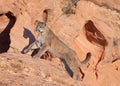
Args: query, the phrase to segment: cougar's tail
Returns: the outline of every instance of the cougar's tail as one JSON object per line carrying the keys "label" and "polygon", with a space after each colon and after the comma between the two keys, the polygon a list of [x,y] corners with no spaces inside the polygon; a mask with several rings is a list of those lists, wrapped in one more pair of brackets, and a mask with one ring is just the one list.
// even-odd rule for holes
{"label": "cougar's tail", "polygon": [[90,59],[91,57],[91,53],[89,51],[86,55],[86,56],[85,60],[80,63],[83,64],[83,65],[87,63]]}

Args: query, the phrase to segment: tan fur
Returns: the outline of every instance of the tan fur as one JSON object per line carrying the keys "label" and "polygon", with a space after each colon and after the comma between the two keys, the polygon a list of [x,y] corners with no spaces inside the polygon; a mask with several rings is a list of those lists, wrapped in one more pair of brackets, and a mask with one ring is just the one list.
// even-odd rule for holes
{"label": "tan fur", "polygon": [[[79,58],[78,58],[76,53],[63,42],[47,27],[47,25],[43,27],[41,27],[41,23],[43,22],[39,22],[36,28],[36,29],[39,33],[39,34],[41,37],[38,36],[38,37],[34,43],[30,45],[30,47],[29,48],[25,50],[25,53],[29,51],[34,48],[35,49],[37,45],[36,44],[40,45],[37,47],[40,48],[40,49],[37,54],[32,57],[40,57],[47,51],[51,53],[53,55],[58,57],[63,61],[64,61],[65,64],[68,65],[69,69],[72,70],[73,73],[76,79],[79,80],[80,78],[79,72],[79,68],[82,64],[86,64],[89,60],[91,56],[91,53],[87,53],[86,59],[82,62],[80,62]],[[31,46],[35,46],[35,48],[33,47]],[[71,73],[70,75],[72,76]],[[38,43],[35,43],[36,42]]]}

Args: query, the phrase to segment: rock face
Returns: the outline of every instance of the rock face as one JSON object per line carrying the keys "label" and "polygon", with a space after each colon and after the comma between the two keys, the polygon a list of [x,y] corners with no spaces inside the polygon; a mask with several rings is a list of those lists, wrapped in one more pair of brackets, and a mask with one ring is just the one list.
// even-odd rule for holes
{"label": "rock face", "polygon": [[24,55],[12,53],[5,53],[0,55],[0,79],[1,77],[0,84],[2,86],[71,86],[84,85],[84,84],[77,82],[68,76],[62,68],[63,67],[60,67],[57,63],[56,65],[48,61],[40,59],[39,60],[37,59],[33,59],[29,56],[28,55]]}
{"label": "rock face", "polygon": [[[81,0],[76,3],[77,4],[72,5],[76,0],[10,0],[1,0],[0,3],[0,53],[6,52],[10,52],[14,54],[11,58],[15,55],[17,58],[19,55],[19,53],[33,42],[34,42],[37,35],[37,33],[35,30],[36,22],[34,21],[38,20],[46,22],[50,29],[66,44],[77,53],[78,57],[82,61],[86,56],[87,51],[92,53],[92,57],[88,64],[80,69],[81,77],[81,83],[83,83],[87,86],[116,86],[120,85],[119,82],[120,78],[120,66],[119,68],[120,60],[119,62],[120,56],[120,34],[119,36],[120,30],[120,0]],[[73,86],[76,85],[80,86],[80,83],[79,85],[77,84],[68,80],[69,85],[73,84]],[[7,69],[3,68],[4,69],[3,73],[4,72],[7,74],[8,67]],[[45,63],[42,64],[46,67],[46,63],[48,65],[49,61]],[[32,62],[32,58],[30,61],[28,59],[28,67],[30,62]],[[7,59],[8,56],[9,58],[9,53],[5,54]],[[38,80],[39,85],[40,84],[44,84],[42,82]],[[57,73],[57,70],[52,70],[53,73],[53,71]],[[6,75],[6,79],[4,77],[3,81],[8,78]],[[25,57],[23,56],[25,55],[21,55],[20,58]],[[4,60],[6,65],[8,61]],[[24,56],[29,58],[31,58],[30,56]],[[57,64],[56,60],[53,64]],[[34,80],[31,81],[33,81],[37,79],[30,78]],[[34,65],[37,66],[41,63]],[[14,80],[14,76],[9,76],[12,77]],[[15,75],[19,76],[19,73]],[[59,79],[63,81],[65,80]],[[63,84],[61,85],[65,85],[67,84]],[[48,82],[45,83],[49,83],[49,80]],[[31,53],[28,54],[31,55]],[[40,62],[42,62],[41,59]],[[24,74],[23,75],[25,78]],[[65,74],[61,75],[62,76]]]}

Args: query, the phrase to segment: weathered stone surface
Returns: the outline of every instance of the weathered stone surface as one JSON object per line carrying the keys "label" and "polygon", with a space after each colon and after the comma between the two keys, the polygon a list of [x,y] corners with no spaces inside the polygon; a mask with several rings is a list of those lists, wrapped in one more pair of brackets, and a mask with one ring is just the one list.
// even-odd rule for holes
{"label": "weathered stone surface", "polygon": [[5,15],[1,15],[0,18],[0,33],[5,29],[8,24],[9,20]]}
{"label": "weathered stone surface", "polygon": [[[55,34],[65,43],[71,48],[76,51],[77,54],[80,60],[83,60],[85,57],[87,52],[91,52],[92,53],[92,57],[90,61],[86,66],[81,68],[81,74],[83,74],[82,81],[88,85],[93,86],[115,86],[119,85],[119,80],[120,75],[119,70],[120,48],[120,34],[119,36],[120,30],[120,0],[80,0],[77,4],[73,5],[71,9],[66,12],[64,11],[68,7],[69,9],[70,4],[76,0],[10,0],[12,1],[6,0],[1,0],[0,3],[0,13],[2,16],[0,15],[0,25],[4,24],[4,27],[1,32],[3,32],[3,31],[5,27],[9,22],[13,26],[9,28],[10,30],[8,37],[7,36],[8,41],[1,41],[4,43],[10,42],[7,44],[2,45],[1,49],[4,49],[3,47],[8,46],[2,51],[4,52],[8,51],[9,52],[19,53],[20,52],[26,47],[34,41],[36,36],[37,36],[37,32],[35,32],[36,20],[45,21]],[[3,36],[1,37],[4,37],[4,33]],[[30,51],[29,56],[31,53]]]}
{"label": "weathered stone surface", "polygon": [[59,60],[59,64],[58,64],[53,61],[53,63],[50,62],[42,59],[35,59],[31,58],[31,56],[19,54],[11,53],[5,53],[0,55],[0,85],[3,86],[84,86],[84,84],[78,81],[73,80],[63,69],[61,65],[60,67],[60,62]]}

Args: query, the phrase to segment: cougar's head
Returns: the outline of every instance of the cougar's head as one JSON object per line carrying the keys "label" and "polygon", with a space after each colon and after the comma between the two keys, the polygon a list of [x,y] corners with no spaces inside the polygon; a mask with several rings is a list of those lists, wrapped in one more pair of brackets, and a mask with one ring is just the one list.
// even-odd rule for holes
{"label": "cougar's head", "polygon": [[41,32],[39,33],[44,33],[46,30],[45,26],[46,28],[46,23],[44,22],[37,21],[36,31]]}

